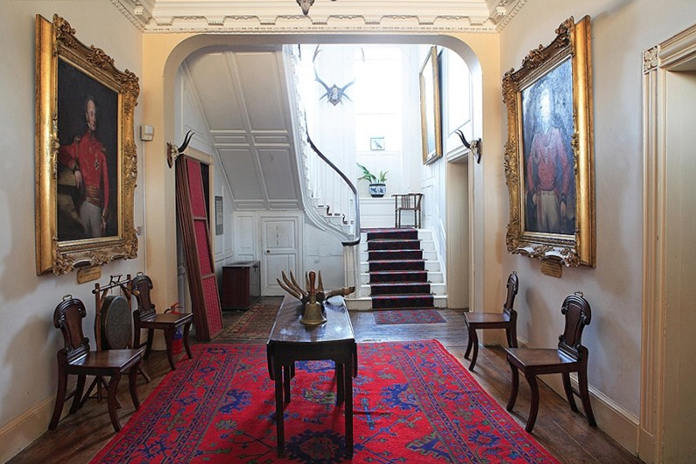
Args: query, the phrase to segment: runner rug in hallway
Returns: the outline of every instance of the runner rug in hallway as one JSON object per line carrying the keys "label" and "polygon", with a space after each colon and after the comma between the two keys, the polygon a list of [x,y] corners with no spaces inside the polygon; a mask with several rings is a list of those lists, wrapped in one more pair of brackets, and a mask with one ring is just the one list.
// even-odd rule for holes
{"label": "runner rug in hallway", "polygon": [[259,302],[254,304],[250,309],[245,312],[231,325],[225,329],[219,338],[256,339],[267,339],[273,326],[278,310],[282,301],[282,297],[275,298],[265,297]]}
{"label": "runner rug in hallway", "polygon": [[[331,361],[298,362],[292,385],[292,400],[285,409],[286,458],[278,458],[276,453],[274,385],[269,378],[265,346],[245,344],[194,344],[194,358],[181,361],[175,371],[170,372],[119,433],[100,451],[90,464],[155,463],[230,463],[241,464],[264,463],[290,463],[323,464],[345,462],[345,446],[343,406],[336,407],[334,367]],[[465,368],[437,341],[362,343],[358,345],[359,371],[354,383],[354,425],[355,453],[351,463],[439,463],[446,464],[476,462],[537,463],[558,463],[533,437],[525,432],[478,384]]]}

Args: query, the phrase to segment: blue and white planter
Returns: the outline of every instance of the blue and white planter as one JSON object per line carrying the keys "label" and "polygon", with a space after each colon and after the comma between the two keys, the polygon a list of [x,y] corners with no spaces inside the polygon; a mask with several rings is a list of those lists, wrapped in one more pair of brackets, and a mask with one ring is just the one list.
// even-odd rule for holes
{"label": "blue and white planter", "polygon": [[369,192],[372,197],[376,198],[380,198],[384,196],[386,192],[386,184],[382,183],[371,183],[369,186]]}

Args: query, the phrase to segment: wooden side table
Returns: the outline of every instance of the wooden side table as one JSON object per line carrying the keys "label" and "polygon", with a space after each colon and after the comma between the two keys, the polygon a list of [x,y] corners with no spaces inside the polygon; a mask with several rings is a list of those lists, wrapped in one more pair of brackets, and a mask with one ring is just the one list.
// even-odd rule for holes
{"label": "wooden side table", "polygon": [[346,451],[349,458],[353,456],[353,401],[352,378],[356,376],[358,368],[357,347],[349,314],[343,298],[339,296],[331,298],[324,303],[327,322],[318,326],[312,327],[305,326],[300,322],[302,303],[291,296],[286,296],[281,305],[267,343],[268,368],[271,379],[275,381],[276,422],[277,426],[277,450],[279,457],[285,454],[284,421],[284,406],[290,402],[290,380],[295,374],[294,362],[302,360],[332,360],[336,363],[337,388],[337,404],[345,402]]}

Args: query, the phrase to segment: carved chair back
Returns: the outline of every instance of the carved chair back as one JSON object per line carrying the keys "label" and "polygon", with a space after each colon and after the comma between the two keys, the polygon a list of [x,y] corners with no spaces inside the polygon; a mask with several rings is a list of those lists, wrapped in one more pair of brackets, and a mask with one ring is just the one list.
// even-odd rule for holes
{"label": "carved chair back", "polygon": [[565,326],[563,334],[560,335],[558,347],[560,351],[576,360],[581,360],[587,356],[587,349],[582,344],[582,335],[585,327],[591,323],[591,309],[589,304],[583,297],[582,293],[577,292],[567,297],[564,301],[561,311],[565,318]]}
{"label": "carved chair back", "polygon": [[516,312],[514,309],[514,304],[515,298],[518,292],[518,277],[516,271],[512,271],[508,278],[506,286],[507,289],[506,300],[504,304],[504,313],[509,317],[507,318],[512,318],[516,316]]}
{"label": "carved chair back", "polygon": [[53,321],[55,327],[60,329],[64,339],[64,348],[60,350],[59,354],[60,358],[64,356],[67,362],[71,363],[80,358],[87,355],[90,351],[89,340],[84,334],[82,325],[83,319],[86,315],[86,310],[82,301],[68,295],[57,306],[54,311]]}
{"label": "carved chair back", "polygon": [[137,306],[136,314],[140,317],[140,320],[147,320],[154,317],[156,313],[155,304],[151,302],[150,292],[153,287],[152,280],[146,275],[140,274],[131,280],[131,286],[133,295],[136,296]]}

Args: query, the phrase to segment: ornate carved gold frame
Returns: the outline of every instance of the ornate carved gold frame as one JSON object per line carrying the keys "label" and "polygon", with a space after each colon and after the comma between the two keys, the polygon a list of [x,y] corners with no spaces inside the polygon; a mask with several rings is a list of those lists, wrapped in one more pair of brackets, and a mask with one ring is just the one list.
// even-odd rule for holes
{"label": "ornate carved gold frame", "polygon": [[[36,150],[36,185],[35,189],[36,251],[37,275],[52,272],[56,275],[66,274],[78,267],[104,264],[119,258],[128,259],[137,257],[137,240],[133,219],[134,193],[137,176],[137,157],[134,139],[134,110],[139,92],[138,78],[128,70],[121,72],[114,67],[113,60],[100,49],[82,44],[75,36],[75,30],[61,17],[54,15],[52,23],[38,14],[35,21],[36,31],[36,128],[35,140]],[[118,207],[115,221],[118,232],[111,236],[72,240],[58,240],[58,164],[59,139],[58,134],[58,64],[60,59],[117,94],[118,105],[117,152],[117,182],[115,188]]]}
{"label": "ornate carved gold frame", "polygon": [[441,106],[440,75],[437,50],[437,47],[433,46],[429,50],[425,59],[419,75],[420,87],[421,125],[423,152],[423,164],[427,165],[432,163],[443,156],[442,139]]}
{"label": "ornate carved gold frame", "polygon": [[[593,120],[591,78],[590,20],[587,15],[576,23],[572,17],[563,22],[556,31],[557,36],[550,45],[532,50],[524,60],[520,69],[507,72],[503,79],[503,99],[507,106],[508,138],[505,149],[505,172],[509,193],[510,213],[506,241],[508,251],[540,259],[551,260],[570,266],[586,265],[595,267],[595,210],[593,142]],[[575,233],[552,233],[529,230],[525,223],[526,202],[523,127],[522,93],[567,60],[572,70],[572,133],[569,143],[573,151],[575,188]]]}

